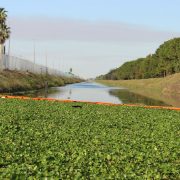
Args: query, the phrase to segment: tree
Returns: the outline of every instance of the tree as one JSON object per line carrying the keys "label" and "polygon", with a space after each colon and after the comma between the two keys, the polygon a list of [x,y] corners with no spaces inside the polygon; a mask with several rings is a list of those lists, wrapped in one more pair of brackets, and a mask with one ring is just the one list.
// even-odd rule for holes
{"label": "tree", "polygon": [[111,79],[115,80],[124,79],[124,80],[133,79],[152,78],[165,77],[172,74],[180,72],[180,38],[175,38],[165,42],[156,50],[155,54],[149,55],[148,56],[144,58],[140,58],[136,60],[127,62],[125,63],[121,66],[113,70],[112,70],[107,74],[103,76],[102,74],[101,78],[104,79]]}
{"label": "tree", "polygon": [[4,45],[5,41],[9,38],[10,34],[10,28],[6,25],[7,13],[4,8],[0,8],[0,55],[4,53]]}

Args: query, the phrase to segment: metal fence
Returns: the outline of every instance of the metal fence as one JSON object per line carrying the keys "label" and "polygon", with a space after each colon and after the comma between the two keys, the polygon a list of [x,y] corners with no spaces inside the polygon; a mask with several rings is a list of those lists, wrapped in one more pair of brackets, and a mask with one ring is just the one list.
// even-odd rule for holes
{"label": "metal fence", "polygon": [[42,65],[36,64],[30,61],[24,59],[11,56],[5,55],[0,55],[0,71],[7,69],[11,70],[15,70],[19,71],[28,72],[26,71],[38,74],[44,74],[49,73],[47,74],[52,75],[63,76],[70,77],[74,76],[74,75],[67,73],[65,73],[59,70],[47,67]]}

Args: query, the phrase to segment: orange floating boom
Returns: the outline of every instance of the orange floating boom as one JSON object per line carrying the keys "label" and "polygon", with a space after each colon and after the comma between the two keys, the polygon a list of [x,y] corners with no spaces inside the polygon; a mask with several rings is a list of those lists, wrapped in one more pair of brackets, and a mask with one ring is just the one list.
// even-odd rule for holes
{"label": "orange floating boom", "polygon": [[92,102],[84,101],[68,100],[61,100],[50,98],[33,98],[22,96],[0,96],[0,98],[15,99],[31,100],[37,100],[35,101],[41,100],[48,101],[63,102],[67,103],[78,102],[82,103],[95,104],[101,105],[112,106],[120,106],[135,107],[141,107],[149,109],[160,109],[173,110],[180,111],[180,108],[174,107],[157,106],[142,106],[134,104],[116,104],[104,102]]}

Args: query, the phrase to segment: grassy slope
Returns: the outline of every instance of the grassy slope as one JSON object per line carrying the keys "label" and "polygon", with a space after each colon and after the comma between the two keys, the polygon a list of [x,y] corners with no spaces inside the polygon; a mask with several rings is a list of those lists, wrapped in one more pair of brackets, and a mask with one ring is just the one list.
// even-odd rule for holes
{"label": "grassy slope", "polygon": [[[21,179],[26,179],[25,175],[38,178],[48,176],[59,179],[98,179],[168,179],[179,179],[178,171],[179,159],[178,160],[179,144],[178,138],[180,123],[179,119],[180,113],[175,111],[146,109],[134,107],[113,107],[80,103],[63,103],[43,101],[0,99],[0,179],[11,178],[15,178],[21,175]],[[74,108],[71,106],[79,104],[83,108]]]}
{"label": "grassy slope", "polygon": [[154,78],[150,79],[130,80],[115,80],[117,81],[111,80],[99,80],[98,82],[108,85],[113,86],[121,86],[129,88],[131,91],[145,96],[163,101],[174,106],[176,106],[180,107],[180,73],[179,73],[172,75],[165,78]]}
{"label": "grassy slope", "polygon": [[[46,78],[45,75],[39,75],[31,73],[26,72],[8,71],[2,71],[4,72],[0,72],[0,92],[12,92],[16,91],[33,90],[40,89],[44,87]],[[68,78],[53,76],[48,76],[47,81],[48,79],[49,86],[61,86],[65,84],[78,82],[81,80],[76,79]]]}

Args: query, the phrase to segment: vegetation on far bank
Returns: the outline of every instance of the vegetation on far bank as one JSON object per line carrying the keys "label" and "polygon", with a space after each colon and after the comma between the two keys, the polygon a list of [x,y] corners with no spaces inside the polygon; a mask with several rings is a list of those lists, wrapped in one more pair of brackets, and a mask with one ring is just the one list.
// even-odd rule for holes
{"label": "vegetation on far bank", "polygon": [[164,78],[155,78],[147,79],[127,80],[100,80],[96,81],[106,85],[120,87],[125,87],[129,89],[131,91],[138,94],[151,98],[163,101],[164,102],[173,106],[180,107],[180,73],[176,73],[178,74],[171,75]]}
{"label": "vegetation on far bank", "polygon": [[134,61],[130,61],[125,63],[120,67],[112,70],[108,73],[105,75],[99,76],[98,79],[117,80],[141,79],[156,78],[161,77],[165,77],[172,74],[179,73],[180,71],[180,38],[175,38],[166,42],[159,47],[155,53],[144,58],[140,58]]}
{"label": "vegetation on far bank", "polygon": [[146,109],[139,107],[126,107],[95,105],[83,103],[64,103],[43,101],[4,99],[0,99],[0,169],[0,179],[23,179],[32,178],[39,179],[43,178],[64,179],[179,179],[179,142],[178,138],[180,123],[179,119],[180,113],[175,111],[163,110]]}
{"label": "vegetation on far bank", "polygon": [[82,81],[81,79],[73,77],[64,77],[49,75],[46,76],[45,74],[34,74],[29,72],[25,72],[15,71],[6,70],[1,72],[0,73],[0,92],[15,92],[19,91],[36,90],[41,89],[45,87],[45,81],[48,81],[48,85],[49,87],[58,86],[64,86],[62,85],[68,84],[80,82]]}

